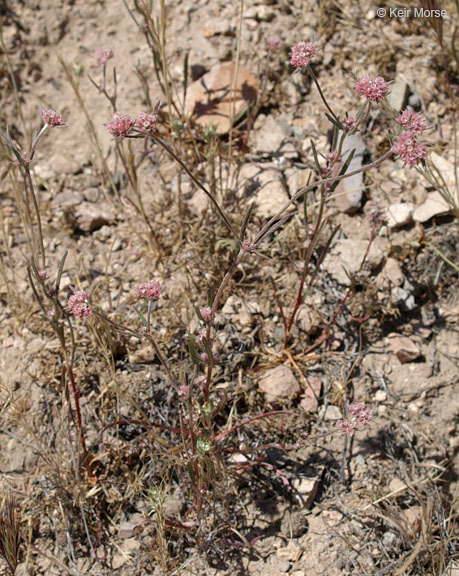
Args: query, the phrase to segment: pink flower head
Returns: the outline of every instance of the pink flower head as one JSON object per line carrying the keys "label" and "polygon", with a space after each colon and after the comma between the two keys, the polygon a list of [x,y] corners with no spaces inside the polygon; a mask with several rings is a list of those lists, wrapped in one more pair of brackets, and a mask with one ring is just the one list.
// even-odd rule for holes
{"label": "pink flower head", "polygon": [[67,305],[70,312],[78,319],[82,319],[83,323],[92,315],[93,307],[89,303],[90,293],[86,291],[81,290],[77,291],[74,291],[73,295],[69,298]]}
{"label": "pink flower head", "polygon": [[337,421],[336,425],[339,430],[343,433],[348,435],[349,437],[353,436],[356,430],[356,425],[355,421],[352,421],[348,419],[342,419]]}
{"label": "pink flower head", "polygon": [[94,50],[94,59],[97,66],[104,66],[108,60],[114,57],[114,53],[112,49],[104,47],[99,47]]}
{"label": "pink flower head", "polygon": [[300,42],[292,47],[290,58],[290,63],[298,70],[307,66],[312,58],[317,52],[316,46],[311,42]]}
{"label": "pink flower head", "polygon": [[364,403],[360,402],[350,404],[349,410],[353,416],[356,422],[364,426],[368,424],[372,419],[372,413],[371,409],[366,407]]}
{"label": "pink flower head", "polygon": [[158,300],[162,289],[162,285],[158,282],[154,280],[150,280],[152,281],[141,283],[139,286],[136,293],[138,298],[144,297],[150,300]]}
{"label": "pink flower head", "polygon": [[40,271],[39,270],[38,274],[41,280],[44,281],[48,280],[49,278],[49,277],[48,273],[44,270]]}
{"label": "pink flower head", "polygon": [[402,132],[394,142],[392,149],[396,154],[400,156],[404,163],[410,166],[416,165],[419,161],[426,157],[427,153],[426,146],[417,140],[417,134],[414,132]]}
{"label": "pink flower head", "polygon": [[116,112],[107,124],[107,129],[112,136],[118,137],[122,137],[126,136],[129,131],[134,124],[134,120],[128,115]]}
{"label": "pink flower head", "polygon": [[424,116],[420,113],[416,113],[410,110],[405,110],[400,114],[396,120],[403,130],[408,131],[413,133],[417,133],[422,132],[425,128],[426,120]]}
{"label": "pink flower head", "polygon": [[150,133],[154,132],[156,128],[158,118],[157,114],[152,114],[140,113],[135,122],[135,126],[141,130]]}
{"label": "pink flower head", "polygon": [[353,131],[356,127],[356,119],[352,117],[348,117],[343,120],[342,125],[344,133],[348,133]]}
{"label": "pink flower head", "polygon": [[[209,357],[207,353],[205,352],[204,351],[201,355],[201,359],[205,364],[209,364]],[[213,353],[213,361],[216,362],[218,361],[219,357],[217,353]]]}
{"label": "pink flower head", "polygon": [[64,126],[63,118],[61,114],[50,109],[42,109],[42,117],[44,122],[51,127],[55,127]]}
{"label": "pink flower head", "polygon": [[364,403],[360,402],[350,404],[349,409],[352,418],[347,418],[339,420],[336,425],[341,432],[349,436],[353,436],[359,424],[365,426],[369,424],[372,419],[372,413],[370,409],[366,407]]}
{"label": "pink flower head", "polygon": [[373,79],[370,77],[365,77],[357,82],[356,87],[356,91],[357,95],[363,95],[369,100],[373,102],[377,102],[386,96],[388,90],[388,86],[382,77],[377,77]]}
{"label": "pink flower head", "polygon": [[200,307],[199,312],[200,310],[200,315],[203,321],[206,322],[210,322],[212,318],[212,309],[209,307]]}

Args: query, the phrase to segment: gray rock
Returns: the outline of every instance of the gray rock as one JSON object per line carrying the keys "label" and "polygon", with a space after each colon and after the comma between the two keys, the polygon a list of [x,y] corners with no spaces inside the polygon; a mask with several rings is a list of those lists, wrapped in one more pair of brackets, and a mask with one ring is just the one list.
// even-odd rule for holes
{"label": "gray rock", "polygon": [[413,212],[414,214],[414,208],[408,204],[404,203],[399,203],[395,204],[391,204],[388,208],[386,213],[388,225],[391,229],[401,227],[408,224],[412,222]]}
{"label": "gray rock", "polygon": [[[333,246],[329,253],[324,260],[323,267],[338,283],[348,286],[352,283],[348,275],[356,273],[359,268],[368,245],[368,241],[351,239],[339,239]],[[376,268],[382,263],[384,256],[384,251],[377,240],[372,243],[365,267]]]}
{"label": "gray rock", "polygon": [[429,193],[425,202],[413,211],[413,219],[417,222],[424,223],[438,215],[450,213],[451,208],[450,206],[437,190]]}
{"label": "gray rock", "polygon": [[[341,212],[351,214],[359,210],[361,206],[364,187],[363,178],[363,173],[359,173],[349,178],[342,180],[336,188],[336,197],[335,201],[336,205]],[[343,143],[342,156],[344,163],[353,149],[355,149],[355,152],[347,172],[352,172],[361,168],[366,147],[362,137],[358,134],[346,136]]]}
{"label": "gray rock", "polygon": [[402,286],[405,279],[403,273],[397,260],[389,256],[386,261],[383,271],[384,278],[388,280],[392,286]]}
{"label": "gray rock", "polygon": [[78,227],[81,231],[90,233],[113,221],[114,217],[113,213],[106,207],[97,205],[87,202],[82,202],[76,210],[76,215]]}
{"label": "gray rock", "polygon": [[324,419],[328,421],[336,421],[342,418],[342,413],[338,406],[330,405],[326,406],[321,406],[319,413],[319,417]]}
{"label": "gray rock", "polygon": [[297,152],[292,142],[288,140],[292,133],[290,127],[285,123],[278,121],[271,115],[266,116],[261,113],[255,123],[251,141],[252,149],[258,154],[270,157],[274,155],[282,155],[291,158],[297,157]]}
{"label": "gray rock", "polygon": [[409,87],[407,83],[402,80],[398,80],[390,86],[390,92],[388,96],[388,101],[389,103],[395,111],[399,112],[405,107],[407,100],[409,92]]}
{"label": "gray rock", "polygon": [[243,194],[250,204],[255,201],[256,211],[259,215],[265,218],[269,218],[275,215],[288,200],[289,198],[280,172],[272,168],[261,169],[253,164],[246,164],[241,170],[240,175],[243,185]]}
{"label": "gray rock", "polygon": [[296,545],[292,541],[286,547],[280,548],[276,552],[278,558],[287,560],[290,562],[294,562],[298,561],[301,556],[303,552],[302,548]]}
{"label": "gray rock", "polygon": [[82,194],[77,191],[70,190],[66,190],[56,195],[52,202],[56,205],[64,209],[79,205],[84,199]]}

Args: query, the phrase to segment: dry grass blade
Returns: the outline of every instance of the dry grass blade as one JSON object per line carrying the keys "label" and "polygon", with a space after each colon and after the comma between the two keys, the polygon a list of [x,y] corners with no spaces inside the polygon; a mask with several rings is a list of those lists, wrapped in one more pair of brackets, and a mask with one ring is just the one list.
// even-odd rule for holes
{"label": "dry grass blade", "polygon": [[14,576],[19,560],[19,552],[21,540],[20,527],[21,518],[15,500],[11,493],[4,495],[0,511],[0,554],[4,559],[12,576]]}

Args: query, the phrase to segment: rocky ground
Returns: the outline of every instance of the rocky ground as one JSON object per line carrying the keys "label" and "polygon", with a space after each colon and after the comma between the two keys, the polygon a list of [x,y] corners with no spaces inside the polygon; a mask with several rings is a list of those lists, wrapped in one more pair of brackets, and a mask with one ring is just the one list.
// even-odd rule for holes
{"label": "rocky ground", "polygon": [[[457,212],[419,172],[392,157],[378,167],[341,183],[326,206],[324,231],[312,261],[316,263],[334,229],[332,243],[297,314],[286,350],[280,305],[287,311],[298,290],[307,238],[301,204],[295,204],[295,213],[258,252],[242,262],[224,293],[217,315],[215,384],[225,400],[220,427],[272,410],[292,411],[295,415],[261,420],[239,431],[225,456],[227,472],[209,497],[208,521],[195,531],[189,486],[184,483],[180,463],[161,461],[161,440],[133,422],[141,419],[179,426],[177,401],[152,347],[126,336],[113,336],[103,324],[75,322],[75,372],[81,387],[81,406],[95,473],[85,480],[75,464],[75,425],[68,426],[68,398],[62,384],[63,362],[58,340],[36,305],[26,272],[31,258],[22,175],[3,146],[1,173],[1,357],[0,466],[2,490],[12,489],[21,511],[23,538],[17,574],[75,574],[348,575],[452,575],[457,573],[457,383],[459,307],[457,288]],[[132,140],[145,214],[144,218],[115,145],[105,126],[114,109],[97,89],[103,73],[93,60],[96,47],[111,47],[115,56],[107,62],[107,90],[112,95],[116,67],[117,110],[134,115],[161,102],[159,133],[212,192],[238,227],[249,204],[255,206],[247,229],[250,237],[298,191],[316,177],[312,140],[319,155],[330,153],[331,126],[318,91],[305,74],[295,74],[288,63],[288,50],[297,41],[314,39],[321,48],[312,66],[327,100],[340,117],[355,114],[361,103],[354,90],[355,76],[380,75],[392,82],[388,102],[397,112],[409,105],[427,117],[429,153],[457,205],[455,106],[457,67],[450,47],[457,20],[456,4],[446,1],[442,52],[428,18],[379,17],[374,4],[291,0],[249,0],[233,5],[217,0],[166,1],[166,60],[178,117],[167,123],[167,99],[154,72],[151,47],[122,1],[2,1],[1,128],[25,148],[41,122],[42,107],[60,111],[67,127],[46,132],[30,166],[40,208],[49,276],[53,279],[66,252],[61,291],[70,294],[70,285],[90,290],[93,304],[115,321],[136,326],[135,286],[154,277],[165,285],[153,313],[153,326],[163,350],[182,379],[189,368],[186,337],[200,328],[194,307],[206,305],[237,253],[237,247],[206,196],[162,149]],[[375,106],[363,130],[346,141],[347,150],[355,149],[354,168],[373,161],[388,149],[389,110]],[[233,108],[241,123],[229,131],[232,106],[208,110],[198,80],[217,91],[237,62],[243,97]],[[336,434],[336,424],[352,400],[365,402],[373,410],[373,422],[351,439]],[[161,545],[148,491],[161,485],[165,517],[193,527],[188,532],[168,526]],[[367,212],[376,201],[386,219],[361,269],[372,231]],[[352,283],[352,289],[326,340],[320,337]],[[153,3],[154,24],[160,28],[161,2]],[[119,429],[103,428],[123,419]]]}

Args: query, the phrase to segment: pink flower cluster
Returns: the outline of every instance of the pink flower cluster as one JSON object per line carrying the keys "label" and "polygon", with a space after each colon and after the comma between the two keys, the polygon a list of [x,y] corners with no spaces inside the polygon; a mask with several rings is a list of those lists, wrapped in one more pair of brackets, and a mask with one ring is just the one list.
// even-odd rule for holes
{"label": "pink flower cluster", "polygon": [[407,109],[402,112],[395,121],[402,127],[403,130],[412,132],[419,133],[425,130],[426,126],[426,119],[422,114],[413,112],[412,110]]}
{"label": "pink flower cluster", "polygon": [[82,319],[84,323],[91,316],[93,309],[89,302],[90,297],[90,293],[86,291],[80,290],[78,291],[74,291],[73,295],[69,299],[67,305],[70,312],[78,319]]}
{"label": "pink flower cluster", "polygon": [[42,117],[44,122],[51,127],[55,127],[64,126],[63,118],[61,114],[50,109],[42,109]]}
{"label": "pink flower cluster", "polygon": [[94,50],[94,59],[97,66],[104,66],[108,60],[114,57],[114,53],[112,49],[104,47],[99,47]]}
{"label": "pink flower cluster", "polygon": [[138,115],[138,116],[135,122],[135,126],[140,129],[148,133],[151,133],[155,131],[158,119],[157,114],[150,114],[142,113]]}
{"label": "pink flower cluster", "polygon": [[427,153],[426,145],[418,141],[417,135],[418,134],[412,131],[410,132],[404,132],[397,138],[392,147],[393,151],[401,158],[406,165],[413,166],[426,157]]}
{"label": "pink flower cluster", "polygon": [[422,114],[414,112],[410,110],[404,110],[395,121],[402,127],[402,132],[395,141],[392,148],[395,153],[401,158],[406,165],[413,166],[426,157],[427,153],[426,146],[418,140],[418,135],[426,129],[426,119]]}
{"label": "pink flower cluster", "polygon": [[317,47],[311,42],[300,42],[292,47],[290,58],[290,64],[298,70],[307,66],[312,58],[317,52]]}
{"label": "pink flower cluster", "polygon": [[388,86],[384,79],[381,77],[372,78],[368,76],[358,81],[355,88],[357,95],[362,95],[369,100],[373,102],[377,102],[386,96],[388,90]]}
{"label": "pink flower cluster", "polygon": [[210,322],[212,319],[212,309],[209,307],[200,307],[199,311],[201,317],[204,322]]}
{"label": "pink flower cluster", "polygon": [[155,280],[151,280],[140,284],[136,292],[138,298],[144,297],[150,300],[158,300],[162,289],[162,285]]}
{"label": "pink flower cluster", "polygon": [[125,137],[133,126],[144,132],[150,134],[155,131],[158,119],[157,114],[152,114],[140,113],[136,119],[126,114],[116,112],[106,125],[108,131],[112,136],[119,137]]}
{"label": "pink flower cluster", "polygon": [[347,117],[342,121],[343,132],[347,134],[348,133],[352,132],[356,127],[356,119],[352,117]]}
{"label": "pink flower cluster", "polygon": [[112,136],[119,137],[126,136],[127,134],[134,124],[134,120],[128,115],[116,112],[107,124],[107,129]]}
{"label": "pink flower cluster", "polygon": [[354,435],[358,425],[366,426],[372,421],[372,413],[370,409],[366,407],[364,403],[358,402],[359,403],[354,403],[349,406],[349,411],[353,417],[339,420],[336,425],[339,430],[350,437]]}

